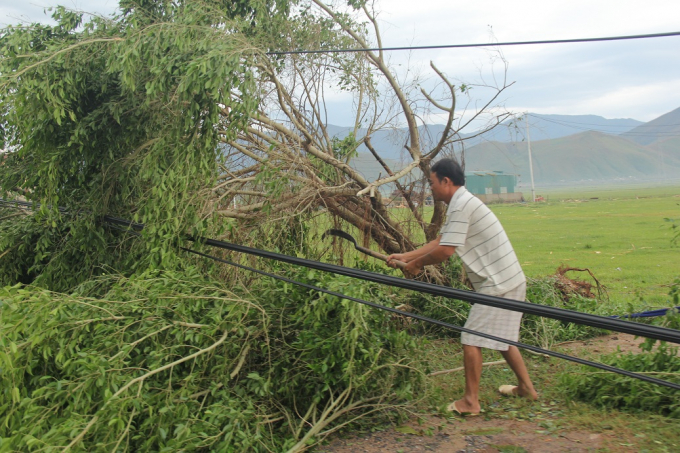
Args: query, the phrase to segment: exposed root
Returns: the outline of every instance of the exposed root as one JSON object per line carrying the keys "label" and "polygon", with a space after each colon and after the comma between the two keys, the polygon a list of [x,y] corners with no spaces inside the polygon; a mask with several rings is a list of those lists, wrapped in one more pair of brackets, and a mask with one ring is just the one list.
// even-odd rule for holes
{"label": "exposed root", "polygon": [[[557,281],[555,287],[561,293],[563,300],[567,301],[571,295],[578,295],[586,298],[595,299],[608,299],[606,289],[588,268],[575,268],[562,265],[557,270],[554,276]],[[565,274],[570,271],[587,272],[595,282],[595,285],[588,282],[580,280],[569,279]],[[597,295],[593,293],[594,285],[597,291]]]}

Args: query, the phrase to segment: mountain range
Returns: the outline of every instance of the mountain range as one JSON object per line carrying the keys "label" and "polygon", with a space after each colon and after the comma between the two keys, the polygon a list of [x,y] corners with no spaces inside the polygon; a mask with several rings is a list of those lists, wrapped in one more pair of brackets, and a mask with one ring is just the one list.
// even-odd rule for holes
{"label": "mountain range", "polygon": [[[485,133],[466,141],[465,160],[466,171],[501,171],[518,175],[522,183],[529,183],[529,169],[528,146],[530,142],[535,182],[543,185],[585,182],[590,184],[629,180],[680,179],[680,107],[646,123],[631,119],[608,119],[593,115],[544,115],[529,113],[519,120],[510,120]],[[405,128],[374,133],[371,144],[394,171],[409,160],[405,146],[407,137]],[[375,161],[363,145],[351,164],[371,180],[386,172]],[[420,128],[424,149],[433,146],[443,131],[443,125],[427,125]],[[344,138],[350,132],[350,128],[328,125],[330,136]],[[526,136],[528,121],[530,140]],[[360,130],[358,136],[365,134],[365,130]]]}

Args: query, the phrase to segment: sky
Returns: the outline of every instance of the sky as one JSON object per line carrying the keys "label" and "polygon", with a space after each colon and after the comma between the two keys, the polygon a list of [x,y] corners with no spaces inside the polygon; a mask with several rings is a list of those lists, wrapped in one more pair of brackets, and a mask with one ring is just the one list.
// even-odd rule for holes
{"label": "sky", "polygon": [[[499,54],[489,49],[447,49],[390,53],[391,61],[431,75],[430,60],[453,79],[473,85],[505,76],[513,85],[503,93],[500,102],[509,111],[571,115],[592,114],[610,118],[631,118],[641,121],[649,121],[680,106],[680,36],[675,37],[609,42],[499,47],[508,66],[506,75],[502,61],[491,62]],[[680,1],[676,0],[492,0],[477,1],[435,0],[381,0],[376,2],[383,43],[387,47],[563,39],[648,34],[680,31]],[[0,0],[0,27],[25,21],[50,21],[43,9],[60,3],[71,8],[108,15],[114,12],[118,4],[117,0]],[[341,125],[349,125],[347,98],[331,98],[329,122]],[[483,101],[485,94],[481,88],[472,103]],[[428,122],[441,122],[437,117],[431,117]]]}

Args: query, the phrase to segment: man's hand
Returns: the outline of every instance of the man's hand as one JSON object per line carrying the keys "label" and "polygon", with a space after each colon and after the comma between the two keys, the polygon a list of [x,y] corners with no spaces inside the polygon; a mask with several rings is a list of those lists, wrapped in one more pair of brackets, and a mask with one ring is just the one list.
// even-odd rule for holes
{"label": "man's hand", "polygon": [[423,266],[420,259],[416,259],[409,262],[408,262],[407,266],[403,269],[404,273],[414,276],[418,275],[423,269]]}
{"label": "man's hand", "polygon": [[407,263],[407,258],[405,258],[405,254],[390,254],[386,259],[386,263],[389,267],[397,269],[396,268],[398,267],[395,261],[399,261]]}

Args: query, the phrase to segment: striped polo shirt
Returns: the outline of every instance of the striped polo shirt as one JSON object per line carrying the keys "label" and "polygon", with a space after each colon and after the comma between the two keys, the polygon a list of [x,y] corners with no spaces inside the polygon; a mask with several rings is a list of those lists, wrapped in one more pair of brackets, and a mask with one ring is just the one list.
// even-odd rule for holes
{"label": "striped polo shirt", "polygon": [[440,231],[440,245],[455,246],[475,291],[485,294],[498,295],[508,292],[526,281],[524,274],[508,237],[496,216],[481,200],[471,194],[464,186],[457,189],[449,203],[446,220]]}

